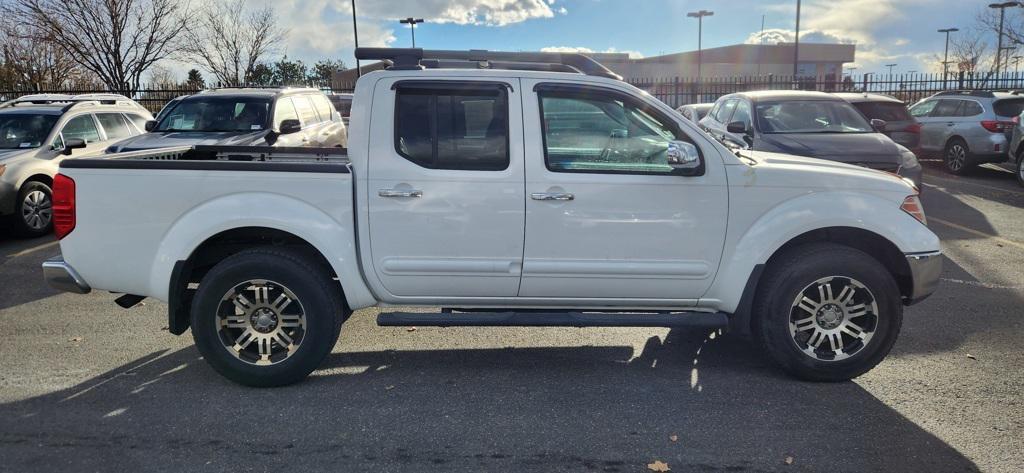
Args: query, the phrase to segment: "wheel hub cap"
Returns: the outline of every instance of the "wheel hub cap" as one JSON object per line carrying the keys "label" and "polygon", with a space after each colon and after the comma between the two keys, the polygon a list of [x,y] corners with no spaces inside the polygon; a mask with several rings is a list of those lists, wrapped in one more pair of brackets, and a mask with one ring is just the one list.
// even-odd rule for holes
{"label": "wheel hub cap", "polygon": [[793,341],[802,352],[818,361],[836,361],[845,359],[858,353],[872,340],[878,321],[878,307],[874,296],[864,284],[853,278],[842,276],[829,276],[813,282],[805,287],[795,298],[790,311],[790,331]]}
{"label": "wheel hub cap", "polygon": [[34,190],[26,195],[22,203],[21,210],[22,218],[26,225],[34,230],[42,230],[48,225],[52,217],[52,204],[48,195],[42,191],[38,190]]}
{"label": "wheel hub cap", "polygon": [[829,303],[820,308],[816,315],[818,325],[825,329],[832,329],[838,326],[843,321],[844,315],[842,309],[835,304]]}

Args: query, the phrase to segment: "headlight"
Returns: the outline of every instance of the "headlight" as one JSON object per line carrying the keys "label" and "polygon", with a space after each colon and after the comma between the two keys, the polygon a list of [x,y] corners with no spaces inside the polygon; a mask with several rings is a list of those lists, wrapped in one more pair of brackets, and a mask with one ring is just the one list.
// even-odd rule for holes
{"label": "headlight", "polygon": [[909,168],[918,167],[919,163],[914,153],[907,151],[901,153],[901,168]]}

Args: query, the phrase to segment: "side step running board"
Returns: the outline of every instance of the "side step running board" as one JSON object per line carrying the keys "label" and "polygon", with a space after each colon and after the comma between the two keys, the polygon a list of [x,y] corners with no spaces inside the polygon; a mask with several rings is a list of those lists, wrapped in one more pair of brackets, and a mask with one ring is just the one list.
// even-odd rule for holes
{"label": "side step running board", "polygon": [[630,313],[576,312],[559,311],[543,312],[528,311],[524,312],[445,312],[428,313],[416,312],[388,312],[378,314],[377,321],[378,326],[436,326],[441,327],[464,326],[506,326],[529,327],[555,326],[560,327],[681,327],[716,329],[728,327],[729,315],[719,312]]}

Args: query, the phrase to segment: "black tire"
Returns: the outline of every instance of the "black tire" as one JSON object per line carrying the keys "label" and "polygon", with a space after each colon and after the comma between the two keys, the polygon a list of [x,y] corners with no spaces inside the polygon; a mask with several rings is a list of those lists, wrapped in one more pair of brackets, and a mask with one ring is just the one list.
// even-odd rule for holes
{"label": "black tire", "polygon": [[[43,182],[35,181],[30,181],[25,183],[19,191],[15,205],[15,213],[9,217],[14,233],[19,236],[29,238],[39,237],[52,233],[53,229],[52,214],[52,189]],[[42,195],[42,200],[33,205],[26,201],[31,195],[35,197]]]}
{"label": "black tire", "polygon": [[1016,178],[1019,185],[1024,186],[1024,153],[1020,153],[1016,158]]}
{"label": "black tire", "polygon": [[943,156],[943,161],[948,172],[955,175],[965,175],[976,165],[973,162],[969,147],[963,139],[957,138],[953,138],[945,146]]}
{"label": "black tire", "polygon": [[[348,314],[340,289],[323,267],[300,253],[286,249],[271,247],[262,247],[244,251],[226,258],[211,269],[202,279],[191,307],[191,329],[196,346],[210,365],[219,373],[230,380],[247,386],[262,387],[282,386],[300,381],[320,365],[333,348],[340,334],[341,325]],[[257,365],[233,353],[223,340],[221,323],[227,294],[253,280],[266,280],[279,285],[295,297],[304,316],[304,325],[301,331],[301,340],[292,352],[278,352],[285,358],[268,365]],[[258,318],[254,315],[230,315],[246,321],[252,320],[253,329]],[[272,345],[267,341],[267,351],[272,347],[283,348],[280,344]],[[229,313],[236,314],[232,306]]]}
{"label": "black tire", "polygon": [[[758,289],[754,309],[754,331],[763,348],[780,367],[793,376],[810,381],[845,381],[856,377],[872,369],[888,354],[896,340],[902,323],[902,304],[899,289],[893,277],[882,264],[866,253],[846,246],[829,243],[812,243],[788,250],[772,260]],[[833,356],[849,356],[844,359],[823,360],[802,350],[811,349],[810,345],[798,346],[811,340],[796,340],[826,327],[821,326],[825,307],[819,307],[816,315],[810,315],[814,320],[813,332],[801,332],[791,326],[795,318],[808,315],[795,306],[799,295],[822,280],[826,280],[831,276],[840,276],[825,284],[848,286],[850,281],[862,284],[863,288],[855,290],[856,300],[851,296],[851,302],[863,302],[865,294],[873,296],[877,313],[873,314],[864,309],[866,314],[844,316],[839,319],[863,325],[865,329],[862,334],[870,333],[868,341],[840,334],[840,340],[852,353]],[[818,342],[826,346],[823,352],[835,349],[831,337]],[[841,313],[846,314],[849,307],[844,306]],[[835,294],[830,287],[829,295]]]}

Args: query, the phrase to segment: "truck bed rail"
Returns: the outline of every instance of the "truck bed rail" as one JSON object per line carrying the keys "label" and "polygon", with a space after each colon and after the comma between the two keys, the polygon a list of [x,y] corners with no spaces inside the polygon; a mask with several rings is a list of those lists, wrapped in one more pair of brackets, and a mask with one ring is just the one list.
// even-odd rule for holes
{"label": "truck bed rail", "polygon": [[60,165],[61,169],[117,169],[172,170],[236,171],[318,172],[337,173],[351,173],[350,163],[346,148],[283,147],[196,145],[194,146],[163,148],[151,150],[134,151],[104,155],[91,158],[70,159],[62,161]]}

